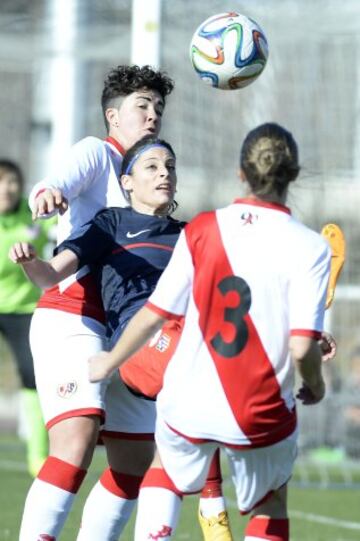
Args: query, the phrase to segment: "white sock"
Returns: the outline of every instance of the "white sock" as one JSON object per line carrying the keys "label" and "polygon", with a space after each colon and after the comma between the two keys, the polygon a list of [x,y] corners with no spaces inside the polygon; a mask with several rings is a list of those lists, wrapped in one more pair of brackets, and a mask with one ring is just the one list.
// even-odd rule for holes
{"label": "white sock", "polygon": [[71,508],[75,494],[43,481],[39,479],[35,479],[28,493],[25,504],[19,537],[19,541],[38,541],[43,536],[47,535],[56,538],[60,532]]}
{"label": "white sock", "polygon": [[117,541],[129,519],[137,500],[133,499],[129,500],[118,496],[107,490],[99,481],[93,488],[88,497],[84,506],[80,530],[78,534],[77,541]]}
{"label": "white sock", "polygon": [[200,511],[203,517],[207,518],[216,517],[222,512],[226,511],[225,500],[221,495],[220,497],[208,498],[200,498],[199,507],[200,505]]}
{"label": "white sock", "polygon": [[156,487],[145,487],[140,490],[138,502],[138,508],[135,527],[135,541],[146,541],[159,538],[163,541],[169,540],[175,532],[180,512],[182,500],[179,496],[172,491],[164,488]]}

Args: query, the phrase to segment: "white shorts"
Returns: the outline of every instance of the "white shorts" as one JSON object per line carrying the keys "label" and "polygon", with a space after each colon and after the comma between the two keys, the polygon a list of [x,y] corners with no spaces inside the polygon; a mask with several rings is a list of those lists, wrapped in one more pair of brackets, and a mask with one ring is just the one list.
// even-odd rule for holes
{"label": "white shorts", "polygon": [[217,442],[211,442],[199,444],[192,443],[176,433],[158,416],[156,423],[155,441],[165,470],[177,488],[183,493],[192,493],[201,491],[205,483],[211,460],[216,449],[221,446],[226,454],[229,462],[232,479],[235,486],[238,506],[241,513],[245,514],[249,512],[275,490],[286,484],[292,474],[293,467],[297,452],[297,430],[290,436],[284,440],[268,447],[240,450],[222,446]]}
{"label": "white shorts", "polygon": [[139,397],[130,392],[120,378],[118,371],[116,371],[107,389],[105,398],[106,410],[106,420],[101,432],[109,436],[117,437],[116,433],[120,433],[118,437],[127,434],[137,434],[140,439],[153,439],[155,430],[156,408],[156,402]]}
{"label": "white shorts", "polygon": [[90,383],[88,373],[88,358],[106,348],[105,327],[94,319],[54,309],[37,308],[32,319],[30,331],[30,342],[34,363],[36,382],[45,422],[48,429],[63,419],[87,415],[99,415],[105,422],[104,428],[113,433],[153,433],[155,421],[155,404],[132,395],[115,374],[113,381],[108,380],[98,383]]}
{"label": "white shorts", "polygon": [[90,318],[58,310],[43,308],[37,308],[34,313],[31,324],[30,333],[30,344],[33,357],[36,382],[44,418],[47,428],[66,418],[82,415],[98,414],[104,418],[105,408],[104,396],[108,382],[90,383],[88,375],[88,358],[105,348],[104,335],[105,329],[102,324]]}

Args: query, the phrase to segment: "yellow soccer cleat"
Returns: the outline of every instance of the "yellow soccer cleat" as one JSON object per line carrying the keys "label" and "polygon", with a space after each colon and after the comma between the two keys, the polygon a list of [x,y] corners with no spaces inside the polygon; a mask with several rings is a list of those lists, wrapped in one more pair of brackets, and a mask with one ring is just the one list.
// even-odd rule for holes
{"label": "yellow soccer cleat", "polygon": [[346,243],[344,235],[341,229],[338,225],[329,223],[322,228],[321,234],[328,242],[330,246],[332,255],[331,260],[330,274],[326,302],[326,308],[329,308],[332,302],[334,297],[336,284],[344,263],[345,261],[346,247]]}
{"label": "yellow soccer cleat", "polygon": [[203,535],[204,541],[233,541],[228,518],[228,515],[226,511],[221,512],[217,517],[205,518],[201,513],[200,508],[199,510],[198,517],[201,528]]}

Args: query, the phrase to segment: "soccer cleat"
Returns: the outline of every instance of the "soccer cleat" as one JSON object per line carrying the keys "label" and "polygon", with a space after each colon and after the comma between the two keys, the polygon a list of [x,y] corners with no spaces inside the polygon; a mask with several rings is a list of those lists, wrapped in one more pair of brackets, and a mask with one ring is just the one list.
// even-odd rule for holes
{"label": "soccer cleat", "polygon": [[228,518],[228,515],[226,511],[221,512],[217,517],[205,518],[199,508],[198,518],[203,535],[204,541],[233,541]]}
{"label": "soccer cleat", "polygon": [[329,308],[334,298],[335,289],[337,281],[345,261],[346,243],[344,235],[341,229],[338,225],[329,223],[322,228],[321,234],[328,242],[330,246],[332,255],[331,260],[330,274],[326,302],[326,308]]}

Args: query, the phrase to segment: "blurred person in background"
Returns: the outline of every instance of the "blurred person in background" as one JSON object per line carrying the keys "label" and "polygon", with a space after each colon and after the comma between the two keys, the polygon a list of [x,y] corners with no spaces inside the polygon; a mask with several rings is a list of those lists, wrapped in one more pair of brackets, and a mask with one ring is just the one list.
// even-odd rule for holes
{"label": "blurred person in background", "polygon": [[12,265],[8,258],[8,252],[10,247],[15,241],[20,239],[33,243],[42,254],[49,241],[49,231],[54,225],[54,220],[34,224],[27,202],[23,196],[24,188],[24,177],[19,165],[7,159],[0,159],[0,317],[0,333],[8,343],[13,354],[21,384],[20,419],[24,419],[24,433],[27,450],[27,464],[29,473],[35,477],[47,456],[48,450],[48,438],[40,407],[35,380],[33,362],[29,342],[29,331],[31,319],[37,302],[41,294],[41,290],[28,281],[21,269]]}

